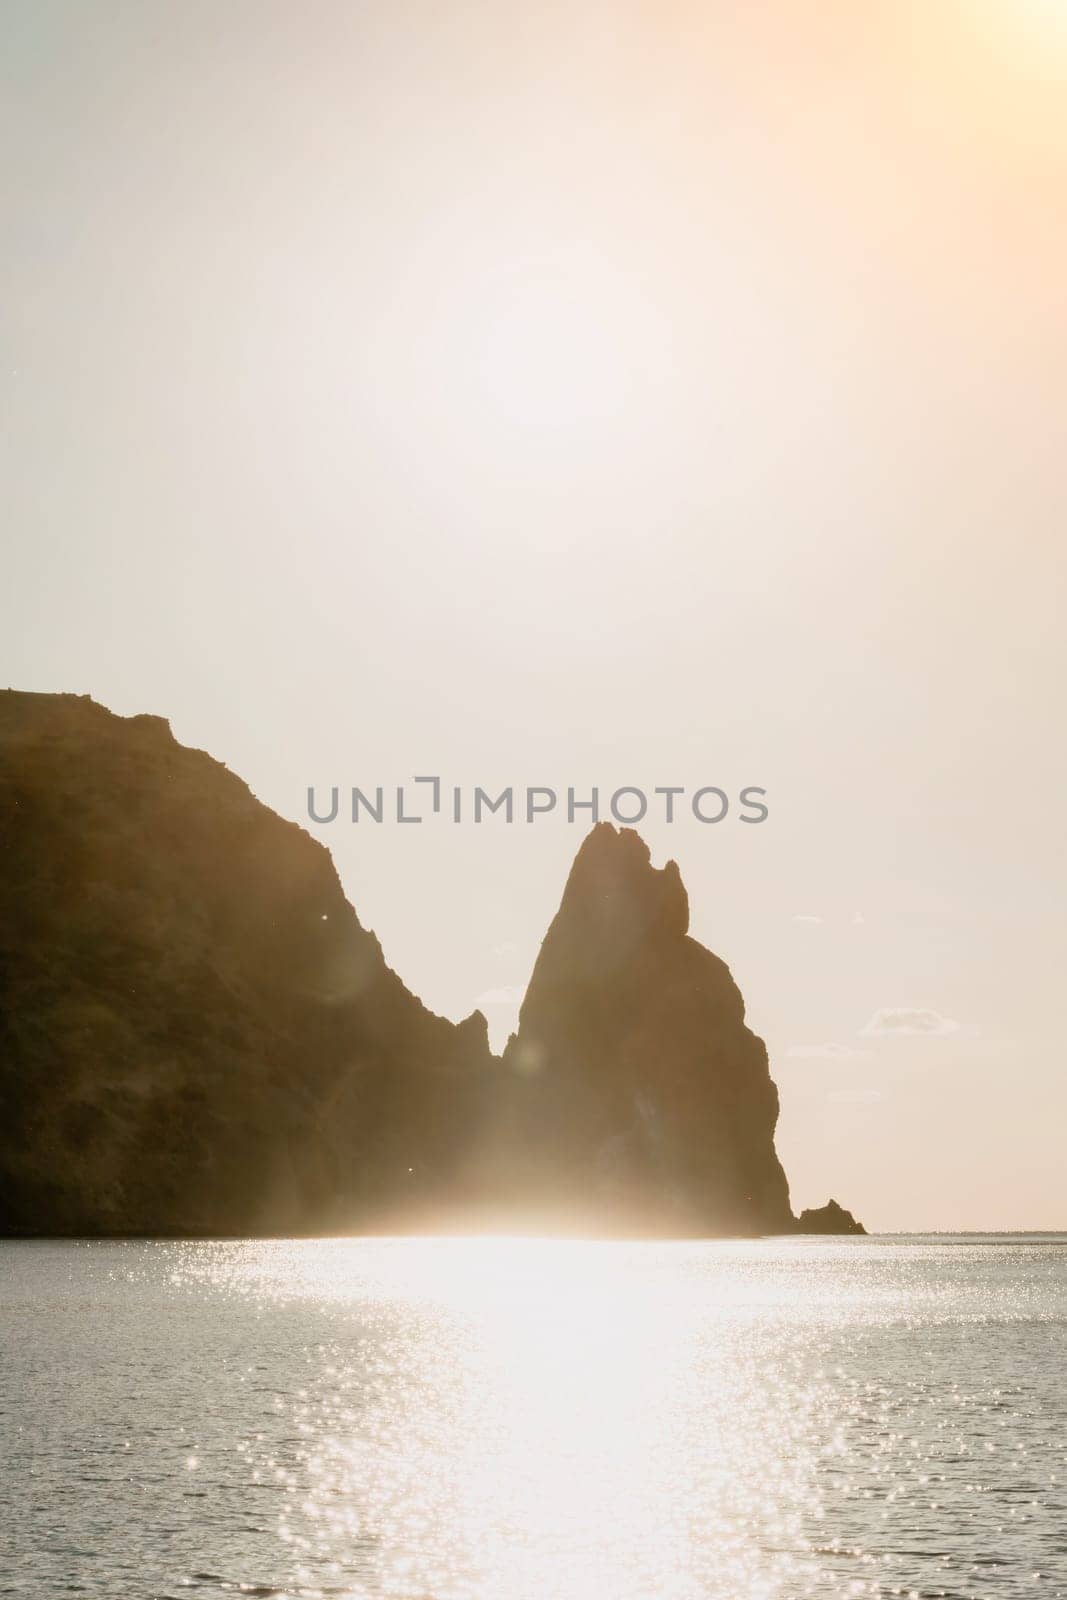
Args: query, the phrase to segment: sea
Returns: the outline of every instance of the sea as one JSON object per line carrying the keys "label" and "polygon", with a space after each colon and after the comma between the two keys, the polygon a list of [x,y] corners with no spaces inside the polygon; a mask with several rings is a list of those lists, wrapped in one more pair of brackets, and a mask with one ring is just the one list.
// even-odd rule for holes
{"label": "sea", "polygon": [[6,1242],[0,1245],[0,1595],[118,1600],[230,1596],[421,1600],[785,1600],[861,1597],[1067,1597],[1067,1235],[928,1236],[719,1242],[596,1242],[488,1237],[271,1241]]}

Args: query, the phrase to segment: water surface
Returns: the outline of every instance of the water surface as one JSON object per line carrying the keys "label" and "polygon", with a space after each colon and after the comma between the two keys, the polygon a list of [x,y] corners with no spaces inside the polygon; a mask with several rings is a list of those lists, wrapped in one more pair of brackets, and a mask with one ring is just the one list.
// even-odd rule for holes
{"label": "water surface", "polygon": [[797,1600],[805,1596],[1067,1596],[1067,1248],[1062,1238],[937,1238],[644,1244],[490,1240],[343,1240],[291,1242],[0,1244],[0,1595],[85,1594],[112,1600],[238,1594],[441,1600]]}

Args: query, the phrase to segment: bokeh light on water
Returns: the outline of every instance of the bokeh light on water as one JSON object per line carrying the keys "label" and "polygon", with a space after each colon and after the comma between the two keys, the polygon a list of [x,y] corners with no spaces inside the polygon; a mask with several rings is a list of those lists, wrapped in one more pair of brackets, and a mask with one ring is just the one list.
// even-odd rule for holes
{"label": "bokeh light on water", "polygon": [[16,1576],[0,1593],[44,1595],[74,1585],[98,1595],[149,1596],[233,1592],[436,1600],[788,1600],[807,1596],[1067,1594],[1067,1512],[1065,1503],[1067,1248],[1052,1242],[872,1241],[639,1244],[476,1239],[5,1246],[0,1395],[11,1442],[2,1465]]}

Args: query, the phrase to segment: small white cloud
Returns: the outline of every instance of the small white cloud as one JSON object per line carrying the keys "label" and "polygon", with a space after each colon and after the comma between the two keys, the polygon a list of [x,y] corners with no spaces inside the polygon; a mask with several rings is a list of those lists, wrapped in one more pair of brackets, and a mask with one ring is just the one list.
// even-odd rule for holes
{"label": "small white cloud", "polygon": [[960,1032],[961,1024],[932,1009],[891,1007],[878,1009],[859,1032],[860,1036],[871,1037],[902,1037],[906,1036],[943,1037]]}
{"label": "small white cloud", "polygon": [[852,926],[860,926],[864,925],[866,920],[862,911],[857,910],[852,913],[851,922]]}
{"label": "small white cloud", "polygon": [[476,1007],[481,1008],[488,1006],[513,1006],[520,1004],[525,994],[525,986],[513,985],[492,988],[479,995],[475,1002]]}
{"label": "small white cloud", "polygon": [[793,915],[791,920],[795,923],[814,925],[822,925],[823,919],[820,915],[799,913]]}
{"label": "small white cloud", "polygon": [[873,1054],[870,1050],[833,1042],[823,1044],[793,1045],[786,1050],[786,1057],[793,1059],[827,1060],[840,1062],[867,1059]]}

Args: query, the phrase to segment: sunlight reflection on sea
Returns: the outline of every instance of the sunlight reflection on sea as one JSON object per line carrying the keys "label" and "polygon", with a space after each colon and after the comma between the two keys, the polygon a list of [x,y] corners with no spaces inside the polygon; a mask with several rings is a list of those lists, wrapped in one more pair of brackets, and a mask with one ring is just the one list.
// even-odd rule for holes
{"label": "sunlight reflection on sea", "polygon": [[0,1594],[45,1594],[72,1586],[97,1595],[177,1595],[191,1591],[448,1600],[792,1600],[802,1596],[1067,1594],[1067,1522],[1063,1496],[1067,1250],[1053,1242],[802,1240],[735,1243],[607,1243],[497,1239],[12,1245],[3,1248],[3,1414],[14,1426],[1,1480],[14,1525],[15,1579]]}

